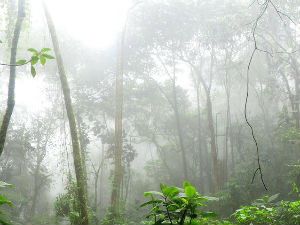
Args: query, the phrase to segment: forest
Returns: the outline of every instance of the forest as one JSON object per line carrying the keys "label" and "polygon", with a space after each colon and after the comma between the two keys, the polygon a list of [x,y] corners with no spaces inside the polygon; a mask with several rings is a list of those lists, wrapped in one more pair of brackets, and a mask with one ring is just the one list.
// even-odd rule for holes
{"label": "forest", "polygon": [[265,225],[300,225],[300,0],[58,0],[0,0],[0,224],[5,225]]}

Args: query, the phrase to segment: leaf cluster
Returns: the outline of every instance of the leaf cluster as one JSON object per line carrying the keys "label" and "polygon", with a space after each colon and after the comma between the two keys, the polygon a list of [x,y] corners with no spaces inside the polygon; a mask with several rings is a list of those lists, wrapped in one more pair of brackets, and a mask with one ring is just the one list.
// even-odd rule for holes
{"label": "leaf cluster", "polygon": [[36,75],[36,71],[35,66],[40,60],[41,65],[43,65],[44,66],[48,58],[49,59],[53,59],[55,58],[51,55],[50,55],[46,53],[52,49],[48,48],[43,48],[39,51],[33,48],[29,48],[28,51],[32,53],[31,59],[27,61],[26,59],[21,59],[16,62],[16,65],[24,65],[28,63],[30,63],[31,67],[31,74],[34,78]]}
{"label": "leaf cluster", "polygon": [[154,218],[154,224],[176,224],[183,225],[188,217],[190,219],[190,223],[195,219],[201,217],[201,218],[214,217],[217,215],[211,212],[204,212],[199,210],[199,207],[204,206],[203,202],[210,200],[216,200],[209,197],[202,197],[196,190],[189,182],[185,181],[183,184],[183,188],[173,187],[168,187],[162,183],[160,186],[161,192],[155,191],[145,192],[143,196],[148,197],[152,199],[146,202],[141,205],[141,207],[148,206],[152,207],[149,213],[146,218]]}
{"label": "leaf cluster", "polygon": [[[0,195],[0,206],[7,205],[12,208],[13,207],[13,203],[5,198],[4,196]],[[0,181],[0,188],[4,188],[8,187],[11,188],[14,187],[10,184],[8,184],[2,181]],[[0,224],[5,225],[9,225],[10,223],[5,220],[6,219],[0,218]],[[0,212],[0,216],[3,217],[1,216],[6,216],[6,215],[1,209]]]}

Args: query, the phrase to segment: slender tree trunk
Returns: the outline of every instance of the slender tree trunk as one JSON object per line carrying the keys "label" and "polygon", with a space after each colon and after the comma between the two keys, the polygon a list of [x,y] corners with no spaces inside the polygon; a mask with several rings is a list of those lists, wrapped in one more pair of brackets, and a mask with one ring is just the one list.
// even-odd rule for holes
{"label": "slender tree trunk", "polygon": [[215,192],[219,191],[220,187],[219,186],[219,170],[217,153],[215,136],[214,125],[212,112],[212,108],[211,99],[209,94],[207,94],[207,117],[209,126],[211,141],[211,154],[214,179],[213,178],[214,184],[214,192]]}
{"label": "slender tree trunk", "polygon": [[87,160],[87,147],[88,143],[84,141],[84,135],[81,124],[82,123],[82,119],[79,114],[79,111],[77,114],[77,120],[79,136],[79,141],[81,149],[82,167],[83,167],[85,183],[86,191],[86,196],[88,196],[88,192],[87,188],[88,184],[88,180],[86,164]]}
{"label": "slender tree trunk", "polygon": [[123,152],[122,145],[122,125],[123,103],[123,82],[124,50],[125,34],[126,30],[126,26],[125,26],[122,33],[121,37],[120,44],[118,51],[118,55],[116,77],[116,100],[115,107],[116,105],[115,112],[115,137],[114,160],[114,171],[113,186],[111,196],[111,203],[112,219],[119,217],[120,203],[121,184],[123,175],[122,166],[122,150]]}
{"label": "slender tree trunk", "polygon": [[[198,130],[197,128],[198,142],[198,148],[200,160],[199,161],[200,167],[199,165],[200,171],[200,181],[201,179],[203,183],[204,173],[204,156],[203,152],[202,152],[204,148],[202,150],[202,143],[201,120],[200,102],[200,94],[199,85],[197,81],[196,91],[197,103],[197,122]],[[204,185],[201,185],[200,188],[201,191],[204,192]]]}
{"label": "slender tree trunk", "polygon": [[[0,157],[2,153],[4,148],[6,137],[7,132],[10,121],[13,111],[15,104],[15,88],[16,70],[16,66],[11,66],[10,69],[10,74],[8,88],[8,92],[7,107],[4,115],[2,121],[0,131]],[[13,36],[11,48],[10,65],[14,65],[16,62],[16,58],[18,43],[22,25],[25,15],[24,7],[25,3],[25,0],[19,0],[18,5],[18,15]]]}
{"label": "slender tree trunk", "polygon": [[60,79],[63,92],[66,109],[69,122],[71,137],[72,141],[73,153],[74,164],[76,177],[78,192],[78,200],[80,204],[79,208],[80,212],[80,221],[78,221],[78,224],[83,225],[88,225],[88,221],[87,200],[84,173],[82,165],[81,153],[78,135],[74,113],[70,94],[70,90],[65,71],[57,37],[55,28],[53,22],[46,5],[43,0],[43,5],[48,25],[49,31],[51,36],[57,63],[59,74]]}
{"label": "slender tree trunk", "polygon": [[224,85],[226,94],[226,118],[225,137],[225,154],[224,173],[224,182],[226,182],[228,178],[228,157],[229,153],[228,149],[229,147],[228,142],[230,138],[230,133],[231,115],[230,103],[231,91],[231,86],[230,81],[228,77],[228,72],[227,64],[228,60],[231,60],[231,55],[226,48],[225,70],[225,81]]}

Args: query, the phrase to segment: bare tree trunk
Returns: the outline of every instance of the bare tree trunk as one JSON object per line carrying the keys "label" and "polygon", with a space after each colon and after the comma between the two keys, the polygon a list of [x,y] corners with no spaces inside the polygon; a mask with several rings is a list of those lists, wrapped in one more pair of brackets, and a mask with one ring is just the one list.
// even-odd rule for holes
{"label": "bare tree trunk", "polygon": [[120,46],[118,50],[117,70],[116,73],[116,100],[115,107],[116,105],[115,112],[115,137],[114,160],[114,171],[113,186],[111,196],[111,203],[112,219],[119,217],[120,203],[121,184],[123,175],[122,166],[122,125],[123,103],[123,84],[124,48],[126,26],[125,26],[122,33],[121,37]]}
{"label": "bare tree trunk", "polygon": [[72,142],[74,164],[77,184],[78,192],[78,200],[80,204],[79,208],[80,212],[80,221],[78,221],[78,224],[83,225],[88,225],[88,221],[87,200],[85,182],[84,173],[82,165],[81,153],[78,135],[74,113],[70,94],[70,90],[65,71],[61,54],[59,47],[58,41],[55,28],[53,22],[46,5],[43,0],[43,5],[48,25],[49,31],[51,36],[57,63],[59,74],[60,79],[63,92],[66,109],[69,123]]}
{"label": "bare tree trunk", "polygon": [[[230,134],[231,116],[230,102],[231,92],[231,83],[228,77],[228,66],[227,64],[228,60],[231,60],[231,52],[230,54],[226,48],[225,69],[225,81],[224,85],[226,94],[226,118],[225,137],[225,154],[224,173],[224,182],[226,182],[228,178],[228,156],[229,154],[228,147],[229,149],[228,142],[230,138]],[[234,156],[231,153],[232,157]]]}
{"label": "bare tree trunk", "polygon": [[[10,121],[13,111],[15,104],[15,88],[16,70],[16,66],[11,66],[10,69],[10,75],[8,87],[8,92],[7,107],[5,111],[5,113],[2,120],[0,131],[0,157],[2,153],[4,148],[6,137],[7,132]],[[18,5],[18,15],[13,36],[11,48],[10,65],[14,65],[16,62],[16,58],[18,43],[22,25],[25,15],[24,7],[25,3],[25,0],[19,0]]]}
{"label": "bare tree trunk", "polygon": [[[205,141],[202,135],[202,129],[201,116],[200,97],[200,82],[198,77],[192,71],[194,86],[196,91],[197,113],[197,130],[198,144],[199,162],[200,176],[199,178],[201,183],[200,184],[200,189],[201,193],[205,193],[205,183],[209,183],[211,181],[206,182],[204,179],[205,175],[204,176],[205,168],[206,167],[208,166],[206,157],[207,157],[207,150]],[[210,179],[210,176],[207,177]],[[200,68],[202,65],[201,63]]]}
{"label": "bare tree trunk", "polygon": [[213,117],[212,112],[212,108],[211,99],[209,94],[207,94],[207,117],[209,126],[211,141],[211,154],[213,171],[214,177],[213,182],[214,180],[214,192],[215,192],[219,191],[220,187],[219,186],[219,169],[217,152],[216,145],[215,135]]}

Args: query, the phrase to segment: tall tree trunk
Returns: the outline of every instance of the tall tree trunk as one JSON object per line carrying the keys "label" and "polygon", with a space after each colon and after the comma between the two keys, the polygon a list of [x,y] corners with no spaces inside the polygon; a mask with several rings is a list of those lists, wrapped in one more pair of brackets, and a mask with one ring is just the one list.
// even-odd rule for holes
{"label": "tall tree trunk", "polygon": [[121,35],[120,45],[118,49],[116,79],[116,87],[115,118],[115,137],[114,160],[114,171],[113,186],[111,196],[111,205],[112,219],[119,217],[120,203],[121,184],[123,175],[122,166],[122,150],[123,152],[122,145],[122,125],[123,103],[123,83],[124,51],[124,47],[126,27],[125,25]]}
{"label": "tall tree trunk", "polygon": [[[197,82],[196,87],[197,106],[197,127],[198,145],[199,154],[200,160],[199,158],[200,180],[204,181],[203,180],[204,176],[204,155],[202,151],[203,151],[202,146],[202,137],[201,119],[200,102],[200,97],[199,82]],[[204,191],[204,187],[205,186],[201,185],[200,189],[203,194]]]}
{"label": "tall tree trunk", "polygon": [[4,148],[6,137],[7,132],[10,121],[13,111],[15,103],[15,88],[16,70],[16,66],[12,66],[16,64],[16,58],[18,43],[22,25],[25,15],[24,4],[25,6],[25,0],[19,0],[18,5],[18,15],[13,36],[11,48],[10,65],[11,65],[10,70],[10,75],[8,87],[8,92],[7,107],[4,115],[2,121],[0,131],[0,157],[2,153]]}
{"label": "tall tree trunk", "polygon": [[70,90],[63,63],[63,61],[60,50],[55,28],[53,22],[46,5],[43,0],[43,5],[47,22],[53,45],[57,63],[60,80],[63,92],[66,109],[69,123],[72,142],[73,152],[73,157],[76,177],[78,192],[78,200],[80,204],[79,211],[80,209],[80,221],[78,221],[78,224],[83,225],[88,225],[88,221],[87,200],[84,173],[82,165],[81,153],[78,135],[74,113],[70,94]]}
{"label": "tall tree trunk", "polygon": [[[230,138],[230,134],[231,116],[230,99],[231,95],[231,83],[228,77],[228,72],[229,74],[228,67],[228,60],[231,61],[231,51],[230,54],[226,48],[225,53],[226,51],[225,66],[225,82],[224,84],[226,96],[226,118],[225,137],[225,144],[224,142],[225,148],[225,154],[224,173],[224,183],[227,181],[228,177],[228,157],[229,153],[228,149],[229,147],[228,142]],[[232,157],[234,156],[232,155],[231,155]]]}
{"label": "tall tree trunk", "polygon": [[[207,184],[211,183],[211,181],[207,180],[205,180],[205,172],[208,173],[210,172],[204,168],[209,168],[207,161],[207,158],[208,154],[206,145],[205,140],[203,136],[202,129],[201,115],[200,98],[200,81],[196,74],[192,71],[192,78],[194,85],[194,86],[196,93],[197,113],[197,127],[198,147],[199,160],[200,178],[199,176],[200,182],[200,189],[201,193],[204,193],[209,190],[209,186],[208,184],[207,186],[208,188],[206,188],[205,184]],[[211,176],[208,175],[207,178],[211,180]],[[201,60],[200,69],[202,66],[202,62]]]}
{"label": "tall tree trunk", "polygon": [[219,169],[217,152],[216,145],[215,135],[213,118],[212,109],[211,99],[209,94],[207,94],[207,116],[210,134],[211,140],[211,152],[213,175],[214,188],[214,192],[215,192],[219,191],[220,187],[219,186]]}

